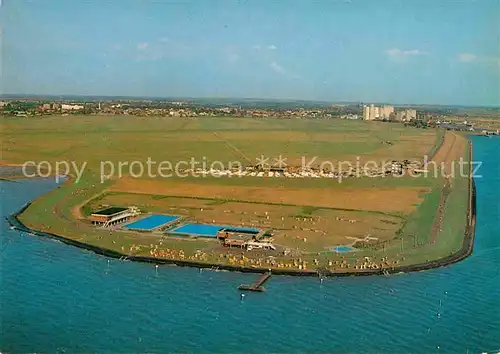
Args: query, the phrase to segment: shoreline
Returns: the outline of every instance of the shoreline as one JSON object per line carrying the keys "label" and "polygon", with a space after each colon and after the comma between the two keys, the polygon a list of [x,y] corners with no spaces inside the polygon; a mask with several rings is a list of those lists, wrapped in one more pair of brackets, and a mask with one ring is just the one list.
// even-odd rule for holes
{"label": "shoreline", "polygon": [[[19,179],[29,178],[31,177],[26,176],[24,172],[25,168],[23,164],[0,163],[0,180],[14,182]],[[34,167],[30,167],[25,170],[30,174],[34,174],[38,173],[37,169]],[[42,178],[50,177],[56,175],[51,173],[47,176],[35,176]],[[43,170],[39,172],[47,172]]]}
{"label": "shoreline", "polygon": [[[28,233],[37,236],[55,240],[73,246],[90,251],[96,254],[116,259],[147,263],[166,265],[174,265],[184,267],[190,267],[230,271],[235,271],[245,273],[263,273],[271,271],[275,275],[304,276],[327,276],[334,277],[382,275],[414,272],[443,267],[456,263],[468,257],[472,252],[474,243],[476,216],[476,190],[474,181],[471,177],[469,184],[469,206],[467,216],[467,224],[461,248],[456,252],[448,256],[435,260],[423,263],[402,266],[382,269],[377,269],[357,271],[332,271],[320,268],[313,270],[293,270],[262,268],[244,267],[220,264],[157,258],[146,256],[135,256],[81,242],[55,234],[32,229],[23,224],[18,218],[33,202],[28,202],[19,211],[6,217],[10,226],[19,231]],[[472,152],[472,145],[469,150]]]}

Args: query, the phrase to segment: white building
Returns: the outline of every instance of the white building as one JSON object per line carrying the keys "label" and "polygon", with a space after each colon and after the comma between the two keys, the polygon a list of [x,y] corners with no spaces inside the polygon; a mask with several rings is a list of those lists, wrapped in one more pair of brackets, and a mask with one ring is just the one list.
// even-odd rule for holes
{"label": "white building", "polygon": [[373,104],[369,105],[365,105],[363,108],[363,119],[365,120],[388,119],[389,119],[394,112],[394,108],[395,107],[386,105],[384,106],[376,106]]}
{"label": "white building", "polygon": [[407,109],[399,111],[396,114],[396,120],[401,121],[410,121],[416,119],[417,116],[416,111],[415,109]]}
{"label": "white building", "polygon": [[62,104],[61,107],[62,110],[79,110],[84,109],[84,106],[82,105],[76,105],[66,104]]}
{"label": "white building", "polygon": [[364,105],[363,110],[363,120],[370,120],[370,107],[366,105]]}

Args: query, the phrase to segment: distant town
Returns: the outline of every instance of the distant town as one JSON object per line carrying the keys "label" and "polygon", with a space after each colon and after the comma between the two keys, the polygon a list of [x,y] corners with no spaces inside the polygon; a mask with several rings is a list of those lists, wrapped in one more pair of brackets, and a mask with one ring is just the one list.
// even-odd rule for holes
{"label": "distant town", "polygon": [[384,104],[364,103],[354,103],[336,104],[321,102],[299,101],[244,100],[231,102],[220,100],[171,100],[149,99],[58,99],[29,99],[16,97],[0,100],[0,112],[3,116],[22,117],[38,117],[46,115],[119,115],[181,117],[225,116],[236,117],[267,117],[285,119],[297,118],[308,119],[341,119],[390,122],[398,122],[422,128],[441,126],[449,130],[470,131],[476,131],[488,134],[497,134],[500,127],[500,121],[496,118],[500,117],[498,108],[477,108],[434,106],[396,106]]}

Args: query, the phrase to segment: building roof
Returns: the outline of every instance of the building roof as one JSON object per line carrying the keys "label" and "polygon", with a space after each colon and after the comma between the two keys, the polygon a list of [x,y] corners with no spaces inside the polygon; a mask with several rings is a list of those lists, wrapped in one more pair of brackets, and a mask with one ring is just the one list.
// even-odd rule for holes
{"label": "building roof", "polygon": [[92,213],[92,215],[97,215],[110,216],[127,210],[129,208],[119,207],[109,207]]}

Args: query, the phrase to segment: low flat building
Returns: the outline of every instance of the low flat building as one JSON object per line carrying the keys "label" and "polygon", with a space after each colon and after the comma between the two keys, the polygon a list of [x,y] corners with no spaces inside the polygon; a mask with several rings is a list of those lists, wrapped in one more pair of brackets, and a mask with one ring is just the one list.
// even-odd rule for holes
{"label": "low flat building", "polygon": [[79,110],[84,109],[84,106],[82,105],[77,105],[65,104],[61,104],[61,109],[64,110]]}
{"label": "low flat building", "polygon": [[90,215],[90,220],[94,225],[107,226],[115,225],[115,224],[127,221],[134,215],[129,208],[117,207],[108,207],[110,208],[103,209],[95,212]]}

